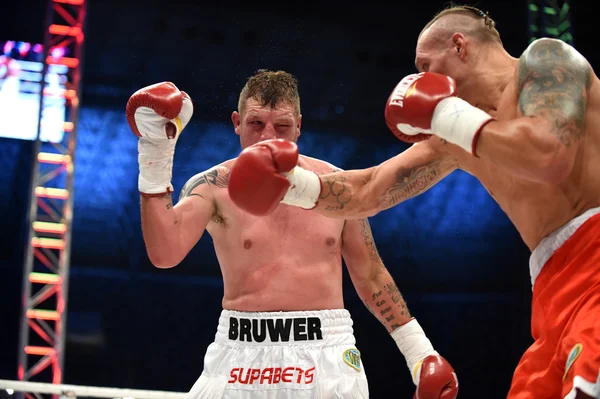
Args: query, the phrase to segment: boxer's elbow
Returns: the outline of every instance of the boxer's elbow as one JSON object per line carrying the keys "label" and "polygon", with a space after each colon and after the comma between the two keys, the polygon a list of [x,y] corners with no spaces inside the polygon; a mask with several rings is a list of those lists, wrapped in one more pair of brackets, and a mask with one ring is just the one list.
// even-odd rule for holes
{"label": "boxer's elbow", "polygon": [[147,254],[150,261],[154,267],[161,269],[165,269],[172,268],[176,266],[182,261],[183,257],[179,256],[171,250],[156,249],[152,248],[147,248]]}
{"label": "boxer's elbow", "polygon": [[385,210],[395,205],[390,200],[390,193],[395,182],[390,185],[389,178],[389,171],[382,165],[377,166],[366,170],[364,181],[359,191],[361,214],[364,217],[372,217]]}
{"label": "boxer's elbow", "polygon": [[346,217],[349,218],[360,218],[358,219],[369,218],[375,216],[382,210],[372,193],[367,193],[363,194],[361,193],[357,195],[356,206],[351,209],[348,213]]}
{"label": "boxer's elbow", "polygon": [[154,261],[152,262],[153,266],[159,269],[169,269],[174,267],[178,265],[180,263],[178,262],[161,261],[163,260],[159,261]]}
{"label": "boxer's elbow", "polygon": [[376,176],[376,168],[370,168],[365,175],[360,184],[356,187],[354,195],[356,199],[355,204],[355,213],[359,218],[372,217],[385,209],[382,206],[381,196],[378,194]]}

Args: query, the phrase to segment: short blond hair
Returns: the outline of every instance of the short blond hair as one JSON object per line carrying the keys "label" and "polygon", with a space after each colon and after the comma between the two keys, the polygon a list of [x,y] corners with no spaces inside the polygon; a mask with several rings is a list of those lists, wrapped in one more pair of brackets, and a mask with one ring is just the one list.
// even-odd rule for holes
{"label": "short blond hair", "polygon": [[248,99],[253,98],[263,106],[270,105],[273,109],[281,102],[293,106],[296,116],[300,116],[300,100],[298,86],[298,81],[294,75],[284,71],[273,71],[261,69],[248,79],[240,94],[238,104],[238,112],[243,113]]}
{"label": "short blond hair", "polygon": [[475,36],[484,43],[495,42],[502,44],[499,32],[496,28],[496,22],[490,17],[488,12],[484,12],[478,8],[466,5],[459,5],[451,3],[447,8],[437,13],[425,26],[419,35],[419,39],[426,30],[443,17],[449,15],[460,15],[468,17],[476,21],[483,20],[483,24],[479,24],[472,26],[475,27],[468,32]]}

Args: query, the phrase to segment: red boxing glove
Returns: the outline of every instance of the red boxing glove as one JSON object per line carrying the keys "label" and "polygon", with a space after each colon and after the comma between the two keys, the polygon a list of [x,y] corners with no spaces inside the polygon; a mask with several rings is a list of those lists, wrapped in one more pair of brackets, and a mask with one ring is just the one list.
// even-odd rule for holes
{"label": "red boxing glove", "polygon": [[472,106],[456,96],[456,85],[453,79],[444,75],[428,72],[405,76],[396,87],[388,99],[385,110],[385,117],[388,128],[401,140],[411,143],[422,141],[427,139],[434,134],[450,142],[458,145],[467,151],[474,154],[474,147],[477,136],[485,124],[494,119],[490,115]]}
{"label": "red boxing glove", "polygon": [[435,107],[440,100],[456,94],[456,88],[453,80],[445,76],[437,74],[425,75],[421,73],[408,75],[400,81],[389,97],[385,109],[385,119],[388,127],[400,140],[411,143],[419,142],[430,138],[431,121]]}
{"label": "red boxing glove", "polygon": [[430,355],[425,358],[420,365],[417,371],[417,389],[414,395],[414,399],[456,399],[458,392],[458,381],[454,370],[447,360],[439,355]]}
{"label": "red boxing glove", "polygon": [[172,82],[162,82],[138,90],[130,98],[126,107],[126,117],[132,132],[139,138],[138,145],[138,160],[139,166],[138,187],[141,194],[145,196],[161,196],[174,191],[171,183],[173,158],[177,139],[193,115],[193,105],[189,96],[184,92],[179,90]]}
{"label": "red boxing glove", "polygon": [[[145,87],[135,92],[130,98],[126,107],[126,117],[132,131],[136,136],[141,137],[150,138],[155,140],[166,139],[174,139],[178,133],[182,130],[182,126],[176,126],[182,122],[187,123],[191,116],[191,109],[184,109],[184,99],[189,100],[187,93],[180,91],[172,82],[164,82]],[[153,124],[160,124],[163,128],[158,131]],[[175,119],[182,116],[183,121]],[[180,115],[183,111],[185,115]]]}
{"label": "red boxing glove", "polygon": [[290,172],[295,168],[299,157],[298,149],[295,143],[281,139],[272,139],[257,143],[243,150],[235,162],[230,172],[228,186],[229,196],[236,205],[243,210],[255,216],[263,216],[272,213],[284,197],[290,186],[290,181],[281,173]]}

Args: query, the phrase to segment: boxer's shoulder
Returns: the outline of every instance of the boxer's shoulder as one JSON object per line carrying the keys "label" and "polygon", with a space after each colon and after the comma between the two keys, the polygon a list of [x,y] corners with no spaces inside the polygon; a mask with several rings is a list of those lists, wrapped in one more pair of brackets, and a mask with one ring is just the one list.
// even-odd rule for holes
{"label": "boxer's shoulder", "polygon": [[194,193],[208,189],[216,188],[218,189],[227,188],[228,179],[231,166],[235,160],[229,160],[196,174],[189,178],[183,187],[180,193],[180,199],[187,197]]}
{"label": "boxer's shoulder", "polygon": [[228,174],[231,168],[235,162],[237,158],[233,158],[225,161],[213,167],[218,169],[224,173],[226,173]]}
{"label": "boxer's shoulder", "polygon": [[545,89],[559,87],[575,87],[579,88],[580,84],[587,88],[591,85],[592,70],[590,65],[583,55],[572,46],[561,40],[549,38],[541,38],[532,42],[520,56],[518,70],[519,92],[533,83]]}

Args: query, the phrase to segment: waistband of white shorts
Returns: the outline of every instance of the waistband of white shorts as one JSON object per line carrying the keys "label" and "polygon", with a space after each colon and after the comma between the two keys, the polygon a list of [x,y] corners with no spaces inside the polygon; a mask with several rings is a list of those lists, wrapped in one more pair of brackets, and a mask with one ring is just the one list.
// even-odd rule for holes
{"label": "waistband of white shorts", "polygon": [[536,280],[544,266],[557,249],[559,249],[585,222],[593,216],[600,213],[600,207],[590,209],[578,216],[568,222],[540,241],[538,245],[533,251],[531,255],[529,264],[530,268],[530,272],[532,287]]}
{"label": "waistband of white shorts", "polygon": [[229,345],[249,346],[264,345],[268,346],[279,345],[315,345],[320,346],[343,345],[354,345],[353,324],[350,314],[346,309],[329,309],[331,310],[271,312],[244,312],[228,310],[223,310],[220,316],[215,341],[217,343]]}

